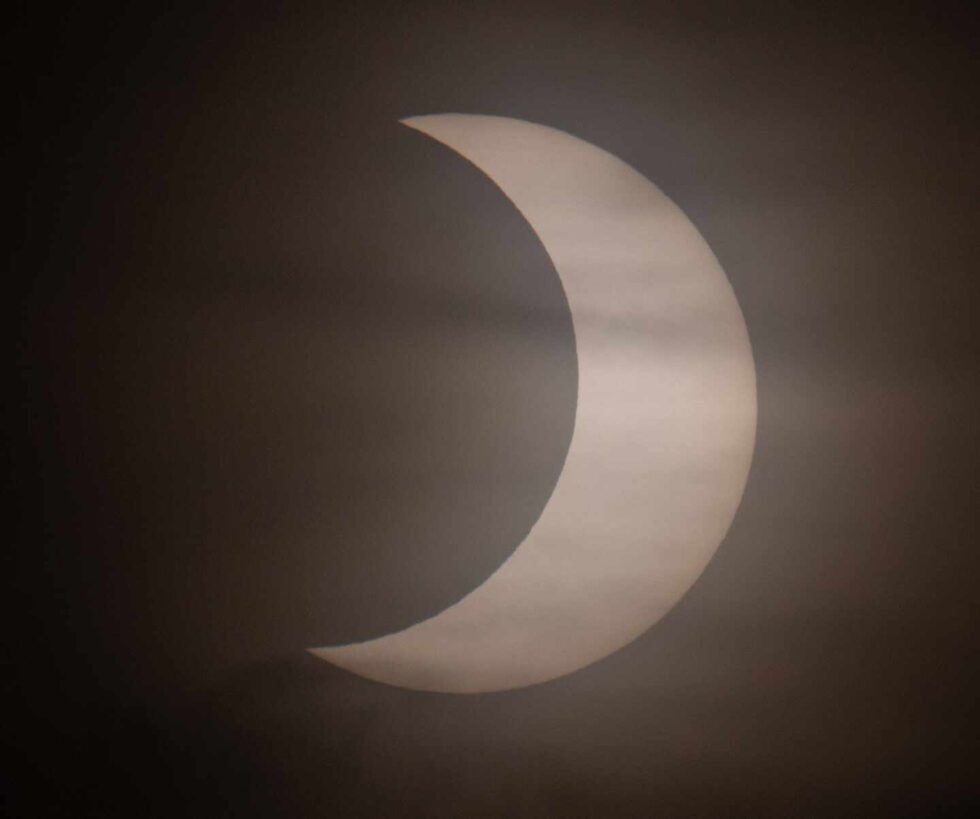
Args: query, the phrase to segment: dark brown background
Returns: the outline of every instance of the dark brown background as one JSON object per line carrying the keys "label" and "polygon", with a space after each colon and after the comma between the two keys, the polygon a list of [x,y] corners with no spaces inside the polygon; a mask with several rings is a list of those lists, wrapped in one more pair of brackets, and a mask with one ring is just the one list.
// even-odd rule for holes
{"label": "dark brown background", "polygon": [[[3,734],[17,757],[2,795],[11,816],[775,816],[952,814],[977,801],[975,666],[977,391],[975,347],[977,136],[972,28],[964,4],[829,8],[812,4],[417,4],[254,8],[241,3],[183,9],[49,8],[16,17],[5,40],[14,121],[9,138],[14,374],[8,487],[18,507],[7,575],[14,581],[4,686],[13,717]],[[303,647],[365,638],[408,625],[458,599],[495,569],[533,523],[557,477],[574,419],[575,362],[569,317],[557,278],[535,236],[494,186],[459,157],[396,123],[400,116],[449,111],[501,114],[556,126],[615,153],[657,183],[700,228],[731,279],[750,329],[759,377],[759,441],[743,504],[728,537],[700,581],[664,621],[625,650],[573,676],[531,689],[469,698],[423,694],[372,684],[304,655]]]}

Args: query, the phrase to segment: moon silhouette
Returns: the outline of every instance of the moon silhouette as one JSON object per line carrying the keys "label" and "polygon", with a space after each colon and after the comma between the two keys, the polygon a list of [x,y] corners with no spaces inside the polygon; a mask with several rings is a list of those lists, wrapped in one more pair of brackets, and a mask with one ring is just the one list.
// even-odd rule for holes
{"label": "moon silhouette", "polygon": [[541,240],[560,277],[572,315],[578,365],[578,395],[575,426],[564,466],[550,499],[525,540],[486,582],[438,615],[396,633],[356,644],[310,649],[313,654],[367,678],[410,689],[460,693],[488,692],[534,685],[575,671],[625,646],[664,616],[698,578],[727,532],[741,498],[749,470],[756,429],[755,371],[746,324],[726,275],[696,228],[656,186],[615,156],[558,130],[514,119],[476,115],[446,114],[408,118],[403,123],[448,146],[482,170],[512,201]]}

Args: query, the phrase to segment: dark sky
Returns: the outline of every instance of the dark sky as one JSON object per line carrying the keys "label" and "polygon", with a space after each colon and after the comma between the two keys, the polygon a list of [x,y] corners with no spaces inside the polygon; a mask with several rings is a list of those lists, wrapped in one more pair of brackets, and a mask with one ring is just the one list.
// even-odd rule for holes
{"label": "dark sky", "polygon": [[[15,399],[9,401],[8,487],[16,503],[4,688],[13,716],[3,733],[16,758],[1,795],[10,816],[242,817],[839,816],[954,814],[980,799],[976,718],[977,425],[980,409],[976,348],[978,135],[974,39],[965,4],[869,4],[519,3],[248,7],[248,3],[146,9],[80,6],[21,13],[4,37],[13,121],[8,136]],[[458,156],[396,122],[400,117],[451,111],[504,115],[555,126],[616,154],[660,186],[698,226],[731,280],[751,334],[759,385],[758,444],[743,503],[728,536],[699,582],[662,622],[626,649],[572,676],[517,692],[461,697],[405,691],[365,681],[306,655],[303,648],[375,637],[436,613],[480,583],[509,555],[538,516],[557,478],[573,426],[576,367],[570,316],[556,274],[537,238],[495,186]]]}

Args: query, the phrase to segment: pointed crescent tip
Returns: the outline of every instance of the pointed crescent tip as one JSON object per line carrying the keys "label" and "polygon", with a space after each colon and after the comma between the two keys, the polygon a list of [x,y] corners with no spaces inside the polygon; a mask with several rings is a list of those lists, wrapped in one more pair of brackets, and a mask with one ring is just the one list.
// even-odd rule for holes
{"label": "pointed crescent tip", "polygon": [[402,118],[398,120],[399,123],[437,141],[443,141],[435,134],[433,129],[438,127],[438,122],[446,117],[446,115],[440,114],[428,114]]}
{"label": "pointed crescent tip", "polygon": [[343,646],[325,646],[323,647],[309,647],[305,649],[305,651],[321,659],[328,659],[332,656],[338,653],[337,649],[343,648]]}
{"label": "pointed crescent tip", "polygon": [[421,122],[425,120],[440,115],[427,114],[429,115],[416,115],[397,119],[399,123],[408,127],[418,129]]}
{"label": "pointed crescent tip", "polygon": [[444,113],[446,112],[410,116],[398,119],[399,123],[415,130],[431,135],[431,128],[428,124],[439,121],[462,119],[472,119],[478,115],[455,113]]}

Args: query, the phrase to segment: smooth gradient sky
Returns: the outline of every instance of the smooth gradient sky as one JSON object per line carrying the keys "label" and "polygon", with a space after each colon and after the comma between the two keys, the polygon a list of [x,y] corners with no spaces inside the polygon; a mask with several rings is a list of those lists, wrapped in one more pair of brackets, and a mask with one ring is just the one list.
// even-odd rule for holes
{"label": "smooth gradient sky", "polygon": [[[975,346],[977,130],[971,29],[953,4],[886,10],[718,4],[363,4],[337,12],[324,4],[260,11],[239,3],[151,13],[139,8],[42,11],[11,26],[16,213],[11,217],[16,400],[10,402],[10,488],[16,503],[5,690],[15,716],[4,736],[17,758],[2,796],[15,816],[468,816],[907,815],[959,810],[977,800],[975,701],[977,383]],[[552,683],[506,694],[448,697],[379,686],[305,655],[305,647],[368,639],[431,616],[482,582],[516,547],[554,488],[574,420],[575,364],[570,315],[540,242],[494,185],[461,158],[397,123],[400,117],[466,110],[546,123],[608,150],[650,178],[687,213],[721,263],[744,311],[759,375],[759,437],[744,499],[727,538],[699,581],[658,627],[604,662]]]}

